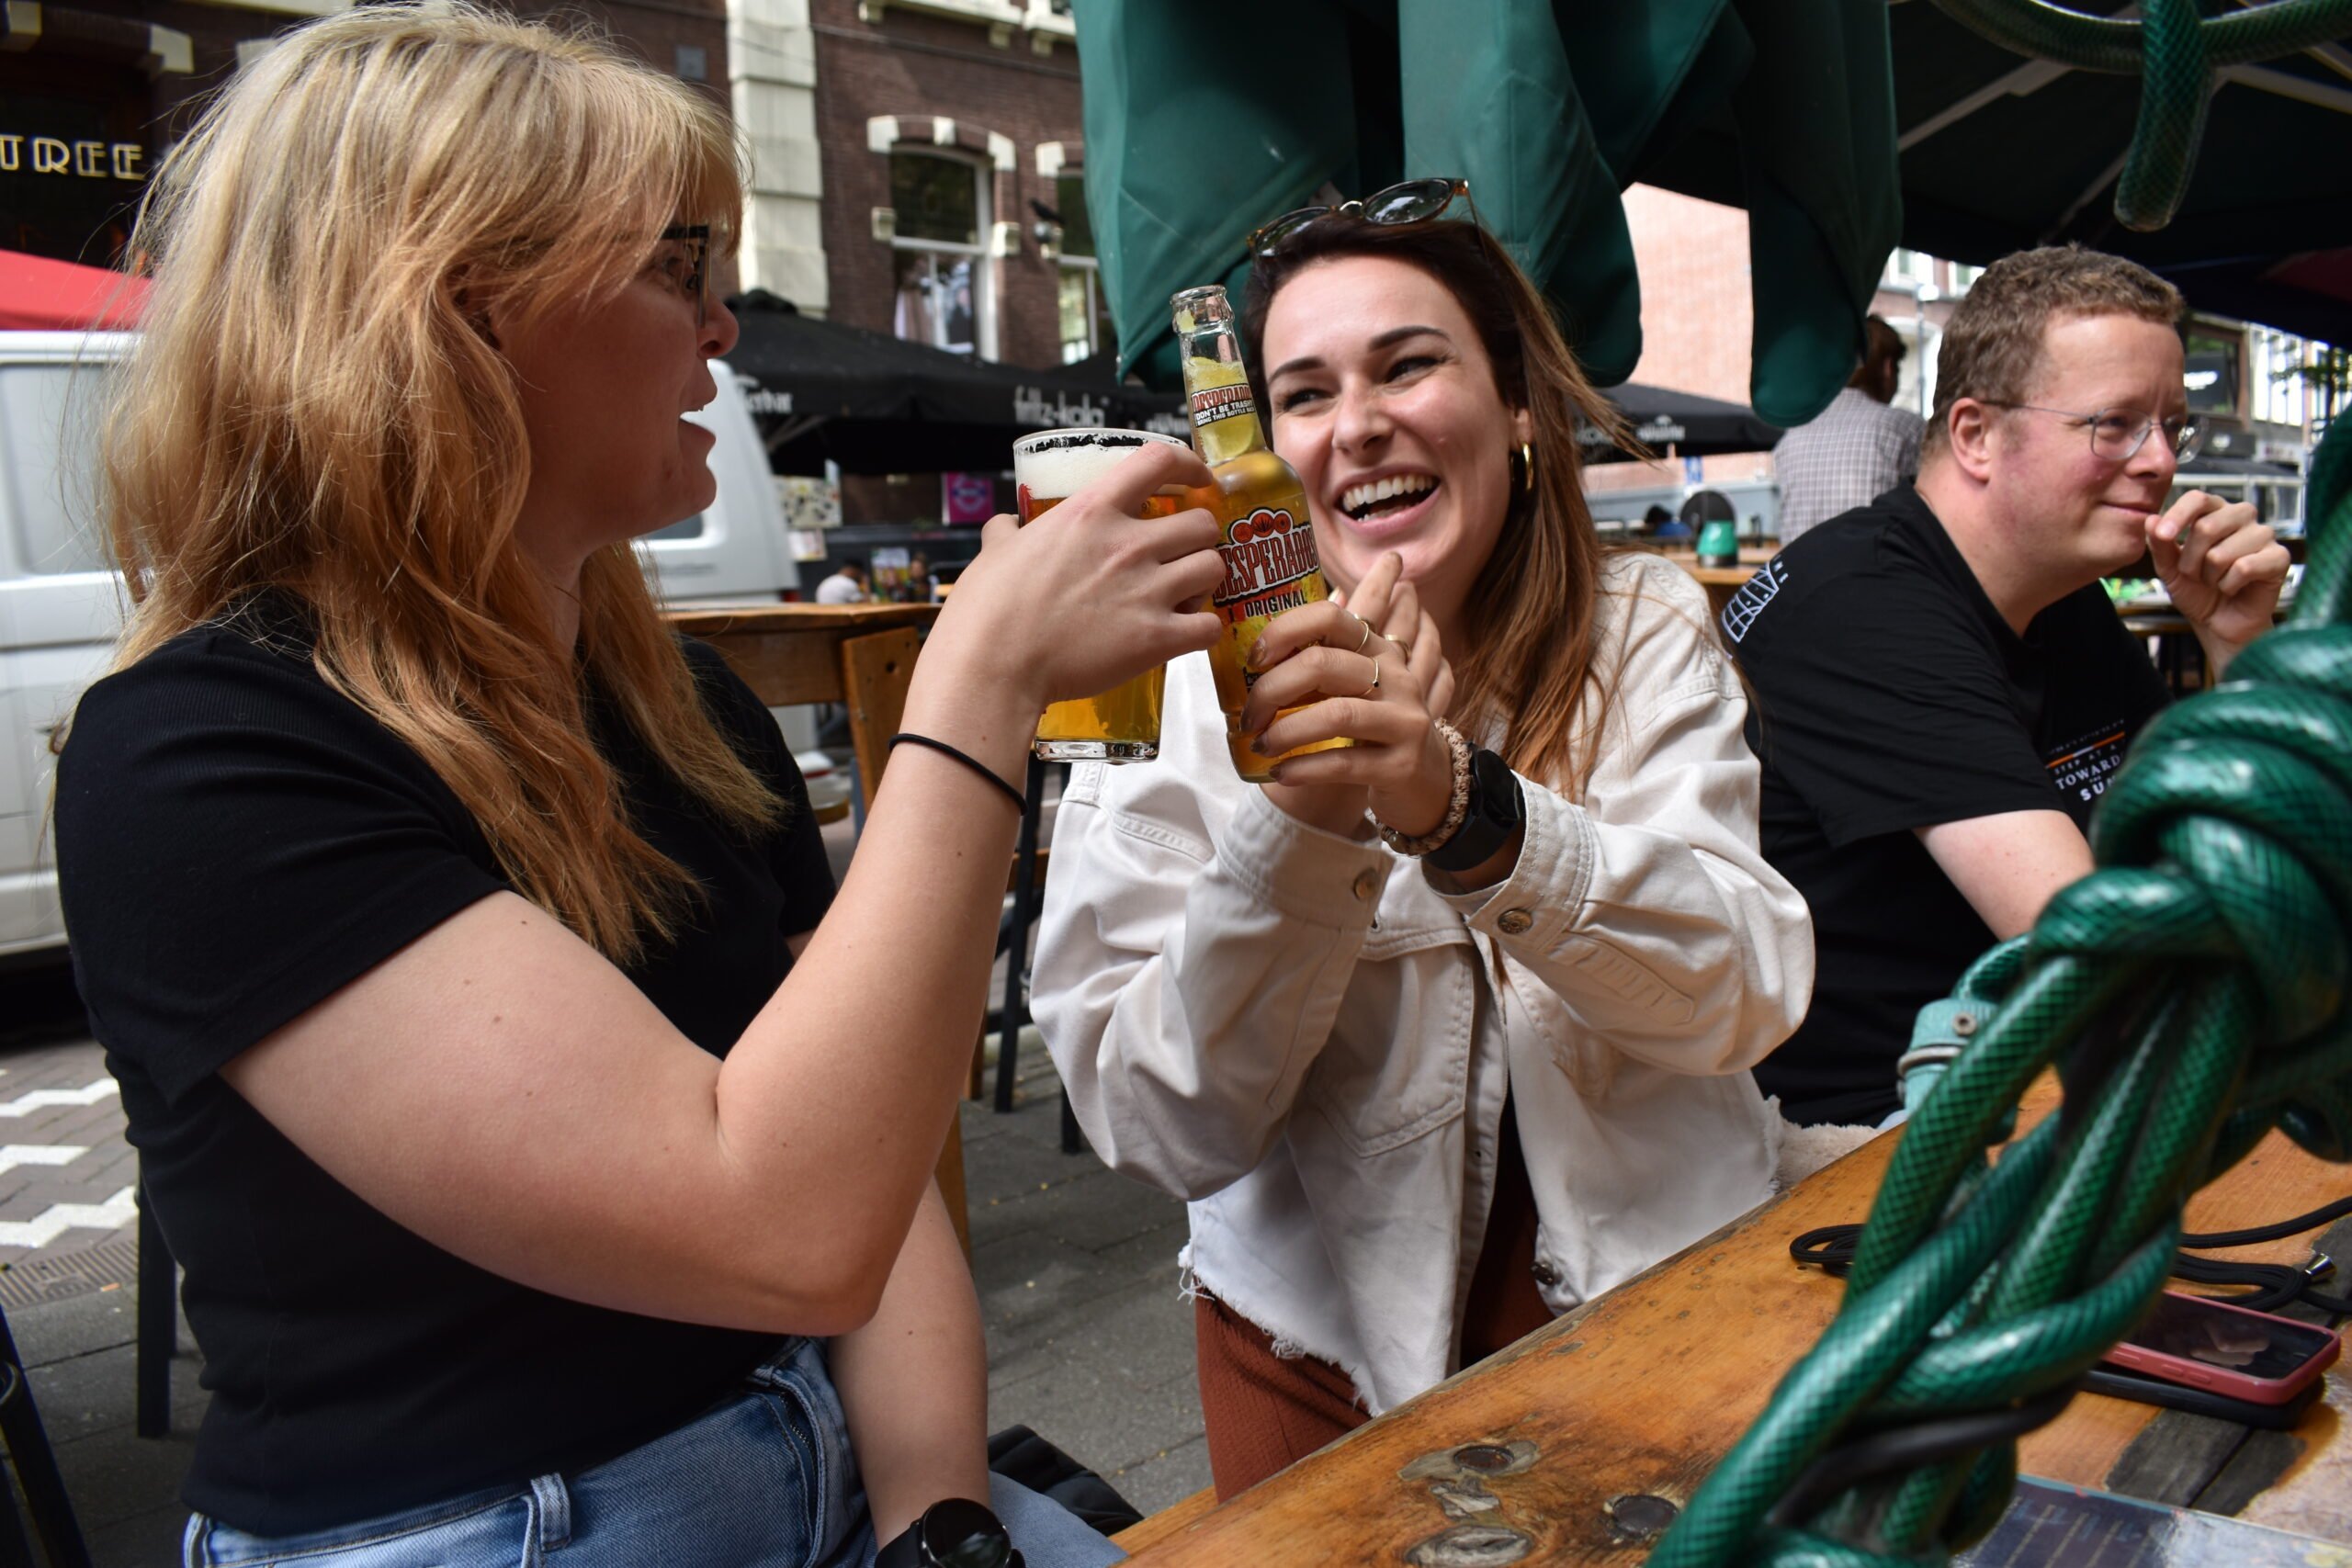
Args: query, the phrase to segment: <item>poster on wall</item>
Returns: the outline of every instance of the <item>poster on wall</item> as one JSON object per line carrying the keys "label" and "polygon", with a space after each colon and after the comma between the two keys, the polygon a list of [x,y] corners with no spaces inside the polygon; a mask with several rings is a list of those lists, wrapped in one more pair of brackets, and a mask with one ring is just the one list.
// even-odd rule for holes
{"label": "poster on wall", "polygon": [[776,475],[774,479],[788,529],[815,530],[839,526],[842,520],[840,487],[837,481],[820,477]]}
{"label": "poster on wall", "polygon": [[986,523],[998,511],[995,476],[987,472],[950,471],[942,474],[944,521],[950,525],[974,525]]}

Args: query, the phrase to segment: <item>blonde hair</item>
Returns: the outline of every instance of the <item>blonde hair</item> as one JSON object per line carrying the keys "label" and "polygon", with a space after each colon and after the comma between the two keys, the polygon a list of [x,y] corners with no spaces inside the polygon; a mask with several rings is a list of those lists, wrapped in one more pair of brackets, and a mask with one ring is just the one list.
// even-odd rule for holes
{"label": "blonde hair", "polygon": [[[1589,775],[1612,705],[1613,691],[1597,666],[1603,552],[1582,488],[1578,423],[1593,426],[1612,443],[1638,450],[1615,407],[1591,385],[1540,293],[1500,244],[1475,222],[1442,220],[1390,224],[1327,220],[1308,226],[1253,264],[1242,328],[1249,363],[1261,367],[1266,315],[1280,288],[1317,262],[1354,255],[1387,257],[1419,267],[1448,289],[1468,314],[1492,366],[1497,389],[1508,408],[1528,412],[1532,434],[1526,457],[1513,452],[1510,513],[1463,607],[1462,620],[1478,632],[1472,646],[1446,649],[1457,679],[1453,713],[1476,728],[1501,730],[1506,760],[1521,773],[1580,787]],[[1272,408],[1258,368],[1259,406]]]}
{"label": "blonde hair", "polygon": [[545,608],[546,588],[512,540],[532,470],[516,378],[481,321],[493,300],[526,319],[616,291],[646,265],[664,227],[685,216],[729,237],[743,185],[741,142],[718,107],[601,43],[455,5],[368,6],[298,28],[229,84],[156,174],[133,241],[154,282],[105,439],[103,516],[136,608],[115,662],[124,668],[264,589],[293,595],[308,608],[319,674],[421,755],[473,815],[513,886],[618,964],[670,934],[697,890],[691,875],[631,826],[618,780],[590,740],[581,683],[591,679],[665,768],[725,822],[749,832],[775,825],[783,806],[720,735],[626,544],[601,551],[582,569],[578,648],[563,647]]}

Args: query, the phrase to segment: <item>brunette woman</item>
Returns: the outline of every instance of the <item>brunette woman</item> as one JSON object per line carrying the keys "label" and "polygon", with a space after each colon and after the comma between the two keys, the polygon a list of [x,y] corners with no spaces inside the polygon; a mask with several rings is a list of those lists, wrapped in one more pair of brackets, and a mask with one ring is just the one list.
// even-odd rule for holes
{"label": "brunette woman", "polygon": [[1303,478],[1334,601],[1290,612],[1266,631],[1245,723],[1272,754],[1338,735],[1357,745],[1295,758],[1262,788],[1234,777],[1204,659],[1171,666],[1159,765],[1080,771],[1060,807],[1036,976],[1036,1014],[1093,1146],[1114,1166],[1192,1201],[1186,1278],[1195,1289],[1201,1385],[1216,1487],[1227,1495],[1702,1235],[1769,1195],[1779,1126],[1746,1071],[1803,1016],[1812,980],[1805,908],[1757,851],[1758,769],[1740,735],[1746,707],[1695,582],[1657,557],[1601,552],[1580,489],[1576,419],[1609,420],[1532,287],[1477,224],[1437,211],[1460,187],[1437,181],[1345,209],[1295,215],[1261,240],[1244,331],[1273,445]]}

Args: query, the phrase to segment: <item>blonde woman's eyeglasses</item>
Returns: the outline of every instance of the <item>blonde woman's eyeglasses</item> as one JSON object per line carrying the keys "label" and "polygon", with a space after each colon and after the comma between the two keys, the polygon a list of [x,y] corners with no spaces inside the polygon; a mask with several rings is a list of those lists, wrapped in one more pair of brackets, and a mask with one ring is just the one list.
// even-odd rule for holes
{"label": "blonde woman's eyeglasses", "polygon": [[674,225],[663,231],[659,239],[664,247],[677,246],[676,252],[656,255],[654,265],[682,294],[690,294],[695,305],[697,328],[707,323],[708,265],[711,234],[710,224]]}

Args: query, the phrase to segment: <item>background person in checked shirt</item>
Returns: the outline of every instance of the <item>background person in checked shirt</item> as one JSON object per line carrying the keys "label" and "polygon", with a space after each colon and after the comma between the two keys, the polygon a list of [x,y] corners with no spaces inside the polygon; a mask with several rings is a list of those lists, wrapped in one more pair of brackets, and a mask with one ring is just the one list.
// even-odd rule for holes
{"label": "background person in checked shirt", "polygon": [[1842,390],[1815,420],[1787,433],[1773,449],[1775,471],[1781,484],[1780,538],[1785,544],[1824,521],[1867,503],[1917,474],[1925,422],[1915,412],[1891,406],[1906,346],[1886,321],[1873,314],[1866,320],[1866,358]]}

